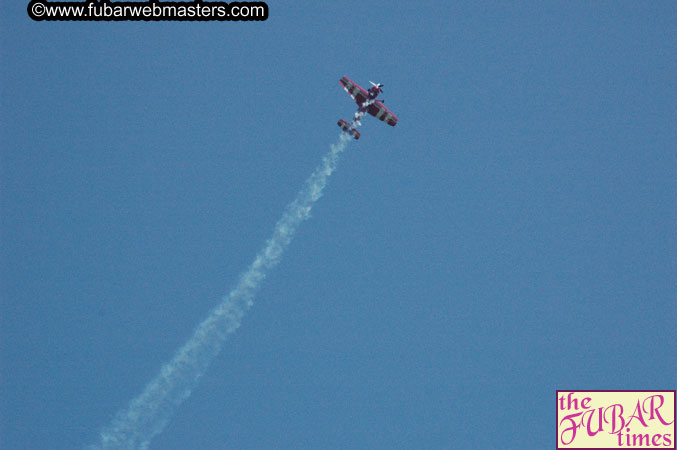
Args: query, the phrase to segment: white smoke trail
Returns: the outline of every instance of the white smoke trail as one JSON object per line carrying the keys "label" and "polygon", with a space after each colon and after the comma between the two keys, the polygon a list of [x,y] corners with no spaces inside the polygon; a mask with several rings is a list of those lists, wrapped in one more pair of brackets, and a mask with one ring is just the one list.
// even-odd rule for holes
{"label": "white smoke trail", "polygon": [[307,219],[314,204],[321,196],[330,176],[334,172],[340,155],[352,138],[347,133],[342,133],[338,143],[334,144],[293,201],[287,207],[282,217],[276,224],[272,235],[248,269],[241,276],[237,285],[211,312],[197,328],[191,338],[180,348],[172,359],[162,367],[159,374],[148,384],[140,395],[131,401],[127,408],[118,413],[110,425],[100,433],[100,443],[92,448],[109,449],[146,449],[153,437],[162,432],[177,407],[190,396],[198,381],[219,352],[226,337],[238,328],[244,315],[253,303],[253,297],[268,271],[277,264],[301,222]]}

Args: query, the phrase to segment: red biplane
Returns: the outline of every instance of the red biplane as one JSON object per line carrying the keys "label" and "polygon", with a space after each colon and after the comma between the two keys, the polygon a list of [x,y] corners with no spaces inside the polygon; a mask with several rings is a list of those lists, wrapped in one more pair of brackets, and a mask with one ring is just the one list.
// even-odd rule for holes
{"label": "red biplane", "polygon": [[373,86],[367,91],[352,81],[344,75],[339,82],[339,83],[358,105],[358,110],[355,114],[353,122],[349,123],[343,119],[338,120],[339,127],[345,132],[351,135],[356,139],[359,139],[360,134],[357,130],[355,125],[359,125],[359,121],[364,114],[367,113],[392,126],[397,124],[398,118],[389,110],[383,104],[384,100],[378,100],[377,97],[382,91],[383,84],[370,82]]}

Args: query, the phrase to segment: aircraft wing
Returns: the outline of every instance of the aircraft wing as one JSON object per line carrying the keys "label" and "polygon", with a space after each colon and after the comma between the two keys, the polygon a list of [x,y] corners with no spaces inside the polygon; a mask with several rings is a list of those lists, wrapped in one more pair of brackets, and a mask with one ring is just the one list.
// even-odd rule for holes
{"label": "aircraft wing", "polygon": [[369,114],[386,123],[392,126],[397,125],[398,117],[385,107],[382,102],[377,100],[373,104],[369,106],[368,110],[367,110]]}
{"label": "aircraft wing", "polygon": [[370,95],[361,87],[345,76],[343,76],[339,82],[339,83],[344,89],[353,99],[357,104],[359,106],[361,106],[363,102],[367,100]]}

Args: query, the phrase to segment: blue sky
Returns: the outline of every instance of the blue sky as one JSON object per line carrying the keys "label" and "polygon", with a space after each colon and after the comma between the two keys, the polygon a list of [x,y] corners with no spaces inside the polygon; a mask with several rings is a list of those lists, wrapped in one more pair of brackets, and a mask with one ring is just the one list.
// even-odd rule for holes
{"label": "blue sky", "polygon": [[39,23],[29,20],[24,3],[3,4],[1,16],[1,303],[0,447],[11,449],[74,449],[96,441],[98,431],[139,392],[234,283],[269,236],[277,219],[338,135],[337,119],[350,117],[356,108],[337,82],[343,74],[364,85],[370,80],[384,83],[386,103],[401,119],[395,129],[366,117],[360,141],[350,144],[322,199],[260,291],[252,309],[196,389],[150,448],[551,448],[554,438],[556,389],[674,389],[677,384],[676,155],[677,5],[673,2],[384,2],[286,3],[269,1],[269,20],[257,23]]}

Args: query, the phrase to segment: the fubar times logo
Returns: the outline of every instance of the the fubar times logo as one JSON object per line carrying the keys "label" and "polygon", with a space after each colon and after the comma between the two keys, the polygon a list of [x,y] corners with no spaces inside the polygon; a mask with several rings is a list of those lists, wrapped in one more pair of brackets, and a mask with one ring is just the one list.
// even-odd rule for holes
{"label": "the fubar times logo", "polygon": [[641,391],[577,391],[557,390],[557,450],[570,449],[596,449],[600,450],[633,449],[655,449],[676,450],[675,390]]}

